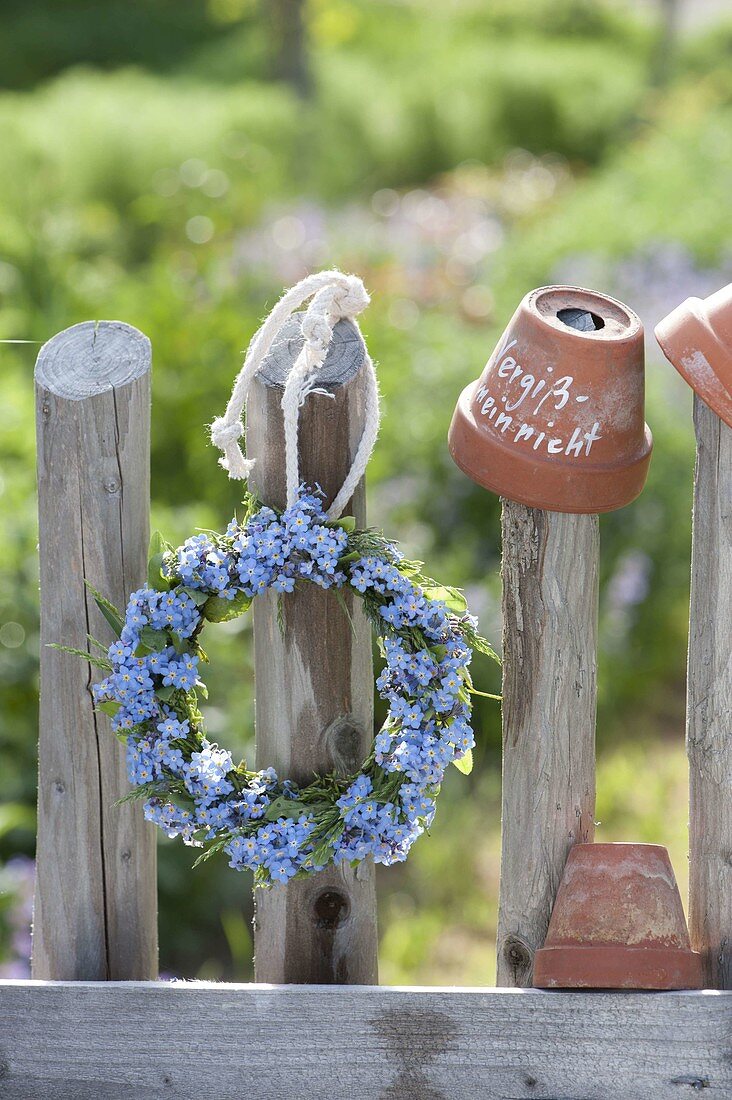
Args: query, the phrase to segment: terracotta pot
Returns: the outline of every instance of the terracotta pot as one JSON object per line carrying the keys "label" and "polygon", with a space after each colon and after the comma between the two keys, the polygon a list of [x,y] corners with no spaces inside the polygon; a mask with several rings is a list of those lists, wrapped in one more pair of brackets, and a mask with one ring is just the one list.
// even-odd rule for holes
{"label": "terracotta pot", "polygon": [[676,368],[702,400],[727,424],[732,428],[732,283],[704,300],[692,297],[686,300],[659,323],[655,329],[656,338],[666,357]]}
{"label": "terracotta pot", "polygon": [[645,482],[652,446],[651,432],[644,424],[644,341],[641,321],[629,308],[605,295],[578,288],[558,286],[536,289],[523,299],[479,380],[468,386],[460,396],[449,432],[449,449],[457,465],[483,488],[527,505],[562,512],[587,513],[607,512],[627,504],[640,493]]}
{"label": "terracotta pot", "polygon": [[576,844],[570,851],[554,906],[544,947],[535,954],[534,985],[540,988],[645,989],[665,990],[702,988],[702,956],[691,951],[684,913],[673,870],[666,848],[657,844]]}

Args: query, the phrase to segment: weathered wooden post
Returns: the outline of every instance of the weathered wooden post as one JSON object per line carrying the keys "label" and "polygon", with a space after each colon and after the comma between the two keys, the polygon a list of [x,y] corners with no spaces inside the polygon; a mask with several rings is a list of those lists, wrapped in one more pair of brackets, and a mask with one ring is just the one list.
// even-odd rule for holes
{"label": "weathered wooden post", "polygon": [[694,494],[690,617],[687,694],[687,744],[690,780],[690,858],[689,922],[692,947],[704,955],[705,981],[711,988],[732,989],[732,430],[695,395],[694,413],[697,447]]}
{"label": "weathered wooden post", "polygon": [[34,978],[106,980],[154,978],[157,974],[156,864],[154,828],[144,822],[140,806],[114,804],[128,790],[123,749],[111,732],[105,715],[94,713],[90,688],[94,675],[91,666],[48,647],[52,642],[87,649],[87,634],[111,642],[109,628],[84,585],[85,578],[120,607],[125,605],[129,591],[144,581],[148,541],[151,348],[145,335],[120,322],[84,322],[57,335],[41,349],[36,366],[41,606],[39,773],[37,864],[32,965]]}
{"label": "weathered wooden post", "polygon": [[[278,624],[277,597],[271,591],[254,602],[257,767],[275,766],[279,774],[307,783],[315,772],[337,771],[346,774],[357,770],[368,752],[373,734],[373,691],[371,630],[358,602],[345,595],[351,622],[334,594],[309,586],[284,598],[284,633]],[[374,868],[369,860],[354,869],[344,863],[302,880],[256,892],[255,965],[257,982],[374,984],[377,979],[377,948]],[[300,412],[300,476],[307,484],[320,484],[330,503],[349,472],[364,426],[365,348],[356,325],[348,319],[337,322],[328,354],[318,378],[318,388],[328,392],[311,394]],[[247,454],[256,460],[253,481],[260,499],[279,508],[285,505],[284,429],[281,403],[285,381],[302,347],[301,315],[295,315],[282,329],[251,388],[247,409]],[[363,481],[344,513],[354,515],[359,526],[365,526],[365,494]]]}
{"label": "weathered wooden post", "polygon": [[689,843],[690,847],[689,926],[692,947],[702,954],[708,986],[732,990],[732,284],[703,300],[690,297],[657,325],[655,334],[665,355],[694,390],[694,420],[696,437],[687,690],[687,745],[690,785]]}
{"label": "weathered wooden post", "polygon": [[542,946],[563,868],[572,844],[592,840],[594,831],[596,671],[599,547],[598,514],[631,501],[642,489],[650,456],[651,438],[643,422],[643,338],[641,322],[628,308],[606,296],[572,287],[548,287],[532,292],[522,302],[479,380],[462,393],[450,430],[450,449],[457,464],[479,484],[502,495],[503,581],[503,768],[501,881],[497,941],[498,985],[531,986],[535,951]]}
{"label": "weathered wooden post", "polygon": [[599,557],[598,515],[571,515],[531,508],[504,499],[502,503],[503,587],[503,731],[501,879],[497,947],[497,981],[500,986],[530,986],[535,952],[543,944],[554,899],[569,850],[574,843],[592,840],[594,832],[596,675]]}

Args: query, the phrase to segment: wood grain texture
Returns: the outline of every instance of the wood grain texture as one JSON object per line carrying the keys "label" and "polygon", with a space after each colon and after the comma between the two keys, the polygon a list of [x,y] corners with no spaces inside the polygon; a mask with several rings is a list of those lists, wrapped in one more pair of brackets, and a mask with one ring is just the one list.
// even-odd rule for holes
{"label": "wood grain texture", "polygon": [[[373,681],[371,632],[359,601],[346,594],[352,626],[334,594],[310,584],[283,598],[284,632],[278,626],[276,593],[267,593],[254,603],[257,767],[275,766],[279,775],[307,784],[315,773],[357,771],[368,752],[373,735]],[[354,869],[345,864],[299,881],[256,892],[255,933],[255,969],[258,981],[367,984],[377,979],[376,907],[373,864],[367,860]],[[310,485],[319,484],[331,502],[347,474],[363,430],[365,389],[364,346],[355,324],[340,321],[319,382],[333,396],[311,393],[300,412],[300,477]],[[262,501],[282,508],[285,502],[284,433],[281,406],[284,381],[301,347],[300,315],[295,315],[273,348],[251,390],[247,410],[247,454],[257,460],[252,481]],[[344,513],[355,515],[359,526],[365,525],[365,490],[362,482]]]}
{"label": "wood grain texture", "polygon": [[0,982],[0,1094],[7,1100],[151,1100],[177,1097],[201,1100],[239,1100],[243,1094],[274,1100],[583,1100],[675,1100],[698,1091],[721,1100],[732,1096],[732,993],[559,993],[521,990],[231,986],[196,983],[41,984]]}
{"label": "wood grain texture", "polygon": [[502,857],[497,945],[498,983],[503,986],[530,986],[535,952],[543,943],[556,893],[569,849],[574,843],[592,840],[594,834],[596,673],[599,550],[598,517],[545,512],[504,500],[502,514],[503,564],[503,750]]}
{"label": "wood grain texture", "polygon": [[687,694],[687,746],[690,775],[690,876],[689,921],[692,946],[703,954],[708,985],[732,990],[732,431],[700,399],[695,397],[694,414],[697,444],[694,498]]}
{"label": "wood grain texture", "polygon": [[87,322],[57,335],[40,350],[36,371],[41,616],[38,834],[33,950],[33,976],[60,979],[108,979],[149,978],[157,975],[156,866],[154,827],[144,822],[140,805],[117,807],[114,802],[128,791],[123,748],[112,734],[107,717],[93,712],[90,687],[97,674],[80,659],[48,648],[51,642],[87,649],[87,631],[104,643],[112,642],[112,632],[83,585],[85,578],[120,608],[145,577],[148,535],[150,398],[150,343],[139,331],[116,322]]}

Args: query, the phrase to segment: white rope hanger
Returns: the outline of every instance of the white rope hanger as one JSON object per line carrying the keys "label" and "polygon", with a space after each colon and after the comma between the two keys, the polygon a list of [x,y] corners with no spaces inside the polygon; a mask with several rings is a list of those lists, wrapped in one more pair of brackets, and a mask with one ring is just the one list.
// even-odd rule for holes
{"label": "white rope hanger", "polygon": [[[211,440],[223,453],[220,463],[232,479],[247,480],[254,466],[254,460],[245,458],[239,443],[244,430],[242,416],[250,386],[278,334],[293,312],[312,299],[302,320],[303,347],[287,379],[281,403],[284,417],[287,507],[296,501],[300,483],[297,441],[299,410],[310,392],[327,393],[317,388],[318,375],[325,361],[336,323],[344,318],[353,320],[369,303],[370,299],[360,278],[337,271],[324,271],[305,278],[285,293],[276,304],[250,344],[242,367],[237,377],[224,415],[211,424]],[[365,471],[378,433],[380,417],[377,381],[372,361],[367,352],[364,366],[367,382],[364,430],[350,471],[328,511],[329,518],[339,518]]]}

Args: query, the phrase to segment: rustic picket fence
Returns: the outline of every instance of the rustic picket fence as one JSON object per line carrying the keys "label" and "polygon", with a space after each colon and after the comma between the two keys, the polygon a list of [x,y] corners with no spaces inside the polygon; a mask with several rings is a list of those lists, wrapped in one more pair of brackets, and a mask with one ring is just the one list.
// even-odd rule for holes
{"label": "rustic picket fence", "polygon": [[[151,348],[143,334],[120,322],[89,322],[60,333],[41,350],[36,367],[42,612],[38,846],[32,981],[0,982],[0,1096],[16,1100],[183,1096],[224,1100],[248,1093],[274,1100],[325,1098],[414,1100],[506,1098],[655,1100],[705,1088],[718,1097],[732,1097],[732,996],[732,921],[732,433],[703,404],[696,402],[697,468],[695,481],[687,725],[690,774],[690,923],[693,946],[704,953],[709,990],[701,993],[551,993],[529,990],[534,952],[542,943],[567,851],[593,835],[599,534],[597,517],[552,514],[503,502],[504,660],[503,835],[498,944],[498,989],[378,988],[374,869],[343,867],[257,895],[254,985],[157,982],[155,831],[136,807],[114,805],[127,788],[121,748],[91,704],[91,669],[46,645],[59,640],[84,648],[87,632],[107,638],[106,627],[83,585],[84,577],[119,604],[144,577],[148,535]],[[353,633],[333,595],[311,589],[288,598],[286,638],[279,633],[272,596],[255,601],[257,761],[304,779],[315,769],[355,769],[372,735],[372,670],[370,634],[357,606]],[[332,401],[313,394],[301,419],[301,470],[333,494],[350,466],[363,418],[363,344],[351,322],[341,321],[325,368]],[[266,501],[283,504],[281,389],[299,346],[295,317],[264,364],[248,406],[248,451],[257,458],[257,488]],[[363,485],[348,510],[365,521]]]}

